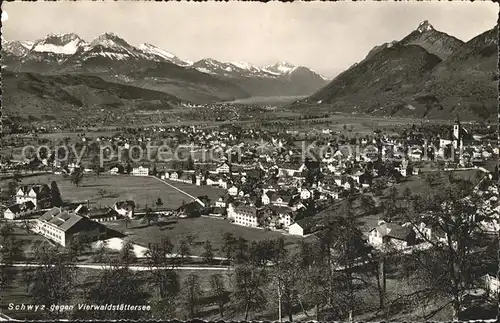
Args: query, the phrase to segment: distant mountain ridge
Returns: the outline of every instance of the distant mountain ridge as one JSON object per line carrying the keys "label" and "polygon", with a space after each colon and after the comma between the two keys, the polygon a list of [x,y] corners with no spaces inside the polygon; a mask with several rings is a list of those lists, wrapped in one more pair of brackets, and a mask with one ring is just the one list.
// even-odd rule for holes
{"label": "distant mountain ridge", "polygon": [[165,109],[183,103],[180,99],[162,92],[149,90],[105,81],[98,77],[86,75],[44,75],[32,73],[14,73],[5,69],[2,76],[3,82],[3,108],[7,115],[16,116],[20,118],[51,119],[75,117],[89,118],[98,114],[112,116],[120,116],[129,111],[155,109]]}
{"label": "distant mountain ridge", "polygon": [[[299,68],[283,61],[270,66],[260,67],[244,62],[223,63],[212,59],[205,59],[195,62],[184,60],[169,52],[153,45],[145,43],[135,47],[116,34],[107,32],[88,43],[74,33],[66,34],[50,34],[46,37],[36,41],[29,47],[18,41],[2,41],[3,67],[18,72],[30,72],[46,74],[88,74],[97,75],[109,81],[135,85],[166,92],[184,99],[200,103],[205,103],[243,98],[253,95],[261,96],[272,95],[309,95],[326,84],[326,78],[302,66],[302,73],[291,75]],[[155,77],[140,78],[153,68],[159,66],[162,74],[155,73]],[[307,69],[309,73],[304,73],[303,69]],[[274,93],[270,93],[269,88],[273,89]]]}
{"label": "distant mountain ridge", "polygon": [[459,113],[465,118],[478,119],[492,118],[497,108],[497,101],[498,25],[465,43],[445,33],[438,31],[427,21],[423,21],[419,26],[400,41],[393,41],[374,47],[363,60],[338,75],[327,85],[308,98],[296,102],[292,107],[312,105],[327,106],[336,111],[375,114],[389,116],[405,116],[446,119]]}

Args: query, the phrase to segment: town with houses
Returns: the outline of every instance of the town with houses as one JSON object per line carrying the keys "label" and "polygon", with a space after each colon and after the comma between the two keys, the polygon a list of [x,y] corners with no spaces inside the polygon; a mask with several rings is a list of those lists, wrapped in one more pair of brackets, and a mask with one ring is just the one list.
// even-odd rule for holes
{"label": "town with houses", "polygon": [[[343,202],[357,200],[361,216],[370,219],[361,227],[366,244],[377,250],[395,249],[404,253],[431,248],[435,241],[446,242],[447,236],[431,219],[432,213],[420,217],[419,221],[409,221],[397,213],[403,210],[388,212],[384,194],[396,199],[398,194],[407,200],[413,193],[411,189],[395,189],[408,183],[419,182],[429,183],[446,173],[453,174],[472,172],[477,174],[474,191],[482,198],[474,219],[483,231],[494,237],[500,229],[497,180],[498,168],[495,162],[499,152],[493,136],[495,130],[475,134],[458,119],[442,133],[426,132],[414,126],[402,130],[401,134],[387,135],[380,131],[365,136],[349,138],[328,129],[316,130],[303,133],[289,131],[282,133],[232,127],[221,129],[205,129],[187,126],[169,128],[155,127],[143,130],[144,135],[128,129],[115,137],[93,137],[83,135],[76,139],[79,146],[88,148],[97,143],[105,147],[102,153],[118,146],[128,153],[133,145],[152,142],[162,139],[174,140],[175,146],[185,158],[149,161],[145,159],[138,162],[107,156],[105,166],[96,165],[91,162],[59,161],[54,152],[17,162],[3,157],[1,167],[3,174],[11,173],[18,179],[29,173],[53,174],[61,179],[51,182],[29,182],[30,177],[14,182],[15,192],[9,199],[13,202],[3,204],[3,219],[20,225],[30,222],[29,230],[62,247],[69,248],[73,237],[83,234],[94,242],[107,240],[116,242],[117,237],[110,237],[109,223],[146,219],[149,223],[164,218],[186,219],[202,217],[216,221],[227,221],[229,225],[247,227],[252,230],[278,233],[284,236],[307,238],[323,230],[330,217],[343,211]],[[113,178],[152,178],[184,193],[185,197],[180,206],[169,205],[159,202],[149,206],[140,200],[118,199],[106,205],[94,205],[88,201],[68,201],[59,191],[58,182],[71,181],[78,187],[80,180],[94,176]],[[493,296],[498,288],[498,277],[491,270],[481,278],[488,293]],[[200,187],[204,191],[216,190],[215,194],[194,196],[175,186]],[[142,258],[147,251],[147,245],[136,244],[137,253]],[[54,190],[58,191],[59,201],[54,203]],[[302,140],[302,145],[297,145],[296,140]],[[314,143],[304,148],[307,141]]]}
{"label": "town with houses", "polygon": [[[499,241],[500,223],[499,184],[498,71],[498,7],[484,2],[438,5],[421,3],[422,11],[379,3],[362,8],[378,19],[359,18],[358,9],[321,3],[265,4],[225,4],[223,12],[200,2],[181,12],[182,2],[166,8],[136,3],[73,4],[78,15],[69,14],[68,4],[32,2],[27,8],[21,2],[2,4],[2,17],[2,108],[0,112],[0,320],[27,321],[166,320],[314,322],[449,321],[496,320],[500,309]],[[192,16],[199,18],[200,25],[191,29]],[[221,28],[221,12],[228,28]],[[485,20],[462,18],[472,14]],[[40,23],[32,24],[35,12]]]}

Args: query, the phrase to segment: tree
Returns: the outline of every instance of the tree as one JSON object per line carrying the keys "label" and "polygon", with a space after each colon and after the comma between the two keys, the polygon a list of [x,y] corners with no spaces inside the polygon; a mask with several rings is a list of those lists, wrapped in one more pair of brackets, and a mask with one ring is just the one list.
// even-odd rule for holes
{"label": "tree", "polygon": [[408,187],[406,187],[403,192],[403,198],[407,200],[409,200],[411,198],[412,194],[412,192],[410,188]]}
{"label": "tree", "polygon": [[[129,268],[120,266],[116,263],[109,263],[105,269],[101,271],[101,275],[96,285],[92,283],[85,296],[87,302],[100,305],[111,304],[146,304],[147,300],[147,294],[142,290],[140,281],[134,272],[132,272]],[[85,311],[79,314],[85,317],[90,315],[92,319],[139,319],[143,314],[139,311]]]}
{"label": "tree", "polygon": [[190,256],[191,255],[191,251],[188,243],[187,240],[181,240],[179,250],[179,254],[181,258],[181,263],[184,263],[186,258]]}
{"label": "tree", "polygon": [[356,299],[354,284],[355,281],[361,282],[367,284],[364,278],[356,273],[355,268],[357,263],[367,259],[369,249],[364,245],[363,234],[359,229],[352,210],[352,204],[346,203],[344,206],[344,211],[345,217],[336,217],[331,219],[325,224],[325,229],[318,234],[320,255],[326,258],[326,261],[329,285],[328,293],[330,306],[335,305],[334,309],[334,315],[338,318],[345,318],[351,315],[354,308],[362,300]]}
{"label": "tree", "polygon": [[242,237],[239,237],[236,242],[235,249],[234,262],[237,264],[243,264],[249,261],[249,250],[248,241]]}
{"label": "tree", "polygon": [[197,315],[197,311],[198,307],[202,294],[199,277],[197,274],[192,273],[186,278],[184,282],[183,294],[183,305],[187,310],[189,314],[189,318],[192,319]]}
{"label": "tree", "polygon": [[323,251],[319,248],[318,242],[308,242],[303,241],[300,243],[299,260],[299,266],[302,276],[298,283],[299,285],[300,297],[304,297],[307,302],[315,306],[315,311],[316,321],[320,320],[320,313],[322,309],[328,302],[331,298],[329,293],[330,289],[328,280],[330,268],[326,266],[328,258],[323,256]]}
{"label": "tree", "polygon": [[16,196],[18,188],[18,183],[15,181],[9,181],[8,184],[8,190],[7,190],[9,198],[12,199]]}
{"label": "tree", "polygon": [[70,177],[70,180],[74,185],[78,187],[81,183],[83,179],[83,171],[80,167],[76,167]]}
{"label": "tree", "polygon": [[109,260],[108,257],[108,250],[107,241],[105,240],[101,241],[100,240],[100,245],[93,257],[94,261],[95,262],[99,263],[106,262]]}
{"label": "tree", "polygon": [[108,193],[109,192],[105,189],[100,189],[99,188],[98,193],[101,197],[102,198],[104,198]]}
{"label": "tree", "polygon": [[367,195],[361,195],[360,200],[361,204],[361,208],[364,212],[368,214],[375,210],[375,203],[372,197],[371,197]]}
{"label": "tree", "polygon": [[499,170],[498,165],[495,165],[495,166],[492,176],[492,180],[494,181],[498,181],[499,179]]}
{"label": "tree", "polygon": [[74,290],[76,275],[76,267],[67,262],[66,255],[55,248],[46,244],[36,245],[34,252],[35,261],[42,266],[35,273],[32,286],[30,293],[34,303],[45,305],[47,307],[54,304],[61,304],[70,301]]}
{"label": "tree", "polygon": [[13,225],[9,223],[4,223],[0,228],[0,247],[1,245],[0,253],[3,263],[10,263],[16,260],[22,259],[23,253],[21,247],[21,242],[14,233],[14,229]]}
{"label": "tree", "polygon": [[125,168],[125,172],[128,174],[129,174],[131,173],[133,169],[131,164],[129,163],[127,163]]}
{"label": "tree", "polygon": [[[150,245],[146,254],[148,265],[150,267],[151,283],[158,291],[158,299],[155,307],[157,312],[163,317],[175,317],[176,301],[178,295],[180,291],[180,285],[179,278],[175,270],[175,265],[170,256],[172,254],[174,246],[173,245],[168,237],[163,237],[160,243]],[[160,269],[157,267],[163,267]]]}
{"label": "tree", "polygon": [[100,159],[98,153],[99,152],[94,152],[91,161],[91,166],[94,171],[97,177],[98,176],[99,176],[101,172],[101,168]]}
{"label": "tree", "polygon": [[137,258],[133,250],[134,248],[133,244],[129,241],[124,241],[122,245],[122,248],[120,252],[120,259],[121,263],[127,266],[136,261]]}
{"label": "tree", "polygon": [[194,170],[194,163],[193,159],[191,155],[189,155],[187,161],[186,169],[190,170]]}
{"label": "tree", "polygon": [[26,269],[22,271],[22,279],[23,283],[26,288],[26,293],[28,293],[30,292],[30,288],[32,285],[34,281],[35,276],[35,272],[31,270],[27,269]]}
{"label": "tree", "polygon": [[390,201],[394,204],[396,203],[398,195],[398,191],[396,187],[394,186],[393,186],[389,188],[388,197]]}
{"label": "tree", "polygon": [[74,235],[69,245],[69,251],[70,259],[75,260],[77,260],[79,256],[83,254],[83,253],[91,248],[91,237],[87,234],[83,233],[79,233],[75,235]]}
{"label": "tree", "polygon": [[53,206],[57,206],[58,207],[62,206],[63,202],[62,199],[61,194],[56,181],[52,181],[51,184],[51,201]]}
{"label": "tree", "polygon": [[225,232],[223,236],[223,241],[224,243],[222,247],[222,252],[224,252],[228,262],[228,266],[230,266],[232,261],[234,260],[236,249],[237,240],[232,233],[228,232]]}
{"label": "tree", "polygon": [[128,226],[131,222],[131,219],[127,216],[124,217],[125,227],[128,228]]}
{"label": "tree", "polygon": [[197,237],[197,236],[192,234],[188,234],[187,236],[186,234],[186,241],[187,241],[189,245],[193,245],[194,241],[196,241]]}
{"label": "tree", "polygon": [[380,207],[382,211],[384,220],[388,222],[390,222],[394,221],[399,214],[398,210],[399,210],[394,203],[390,200],[386,200],[381,203]]}
{"label": "tree", "polygon": [[[477,270],[475,265],[480,263],[484,253],[481,249],[476,247],[474,242],[481,230],[478,223],[475,219],[478,214],[478,206],[482,199],[474,192],[472,183],[461,179],[450,178],[450,182],[442,186],[431,188],[413,201],[413,207],[407,210],[405,217],[424,240],[431,245],[430,249],[412,253],[413,258],[419,265],[419,270],[414,273],[420,282],[424,282],[426,286],[419,294],[420,299],[424,296],[424,291],[429,291],[434,295],[443,295],[449,299],[446,305],[452,304],[453,314],[452,320],[458,320],[462,307],[463,297],[466,290],[473,288],[475,283],[474,274]],[[430,239],[420,231],[418,224],[424,219],[436,234],[441,234],[443,238],[439,239]]]}
{"label": "tree", "polygon": [[16,184],[19,185],[22,181],[22,176],[19,170],[16,170],[13,175],[13,179]]}
{"label": "tree", "polygon": [[212,294],[219,309],[219,312],[221,319],[224,317],[224,310],[225,306],[229,301],[229,292],[225,288],[222,275],[220,274],[213,274],[210,278],[210,283]]}
{"label": "tree", "polygon": [[21,241],[17,239],[14,233],[14,229],[12,225],[8,223],[2,225],[0,229],[0,263],[1,261],[0,270],[0,287],[4,289],[8,287],[11,284],[15,277],[15,269],[11,264],[16,260],[20,260],[22,257]]}
{"label": "tree", "polygon": [[[267,241],[270,243],[262,245],[267,252],[266,258],[274,264],[270,271],[270,275],[273,279],[278,295],[278,302],[279,322],[282,318],[282,309],[288,315],[289,321],[293,321],[293,310],[298,298],[298,282],[302,275],[300,265],[300,258],[295,255],[289,254],[285,248],[284,244],[284,240],[281,238],[274,241]],[[264,262],[263,266],[266,266],[267,261]]]}
{"label": "tree", "polygon": [[268,277],[265,269],[256,267],[256,266],[245,264],[237,267],[235,271],[235,287],[233,299],[236,301],[237,308],[244,311],[245,315],[245,321],[247,321],[250,313],[257,311],[262,309],[266,303],[266,299],[264,291],[264,287],[268,281]]}
{"label": "tree", "polygon": [[158,215],[150,208],[146,208],[146,211],[144,217],[144,221],[147,221],[148,226],[152,225],[151,224],[151,222],[157,222],[158,220]]}
{"label": "tree", "polygon": [[204,246],[204,253],[203,251],[202,257],[206,263],[211,264],[214,258],[214,255],[212,246],[209,240],[206,240]]}

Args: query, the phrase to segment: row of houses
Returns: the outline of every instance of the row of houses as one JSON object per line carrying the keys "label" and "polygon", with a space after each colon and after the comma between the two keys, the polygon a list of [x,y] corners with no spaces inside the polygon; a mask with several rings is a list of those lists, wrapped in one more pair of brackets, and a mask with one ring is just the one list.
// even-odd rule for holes
{"label": "row of houses", "polygon": [[28,184],[20,186],[17,191],[15,197],[15,204],[9,206],[4,210],[3,215],[4,218],[12,220],[38,211],[52,207],[52,195],[51,188],[46,184],[40,184]]}

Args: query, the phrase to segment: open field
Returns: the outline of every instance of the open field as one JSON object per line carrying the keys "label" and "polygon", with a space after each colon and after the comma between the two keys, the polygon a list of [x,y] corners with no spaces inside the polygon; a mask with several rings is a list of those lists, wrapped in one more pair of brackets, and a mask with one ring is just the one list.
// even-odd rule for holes
{"label": "open field", "polygon": [[174,186],[196,197],[206,195],[213,201],[226,194],[226,190],[222,188],[215,187],[209,186],[198,186],[191,184],[180,182],[173,181],[169,180],[164,180]]}
{"label": "open field", "polygon": [[[62,175],[47,174],[47,175],[36,176],[23,179],[23,184],[32,183],[46,183],[50,185],[51,181],[56,181],[59,187],[62,196],[64,200],[73,201],[84,201],[89,200],[90,203],[96,205],[112,205],[117,201],[129,199],[134,200],[140,207],[146,205],[154,205],[157,199],[161,198],[165,207],[173,208],[177,208],[181,206],[183,202],[189,203],[191,199],[187,196],[154,179],[147,177],[141,177],[125,175],[103,175],[97,176],[93,175],[85,176],[82,182],[78,187],[71,183],[69,179],[65,179]],[[104,196],[99,195],[99,190],[105,190]]]}
{"label": "open field", "polygon": [[223,236],[225,232],[229,232],[238,237],[242,237],[250,241],[256,241],[268,239],[284,238],[286,243],[290,248],[302,239],[297,237],[255,228],[250,228],[233,224],[226,220],[222,219],[217,219],[201,217],[197,218],[173,219],[160,222],[158,226],[152,223],[150,226],[140,220],[134,220],[125,227],[125,222],[121,220],[107,222],[103,223],[110,228],[128,235],[128,239],[136,243],[147,247],[149,243],[159,243],[164,236],[168,236],[177,248],[181,240],[190,235],[197,237],[191,247],[192,251],[192,255],[201,255],[203,252],[203,244],[206,240],[210,240],[216,256],[224,256],[221,250],[223,243]]}

